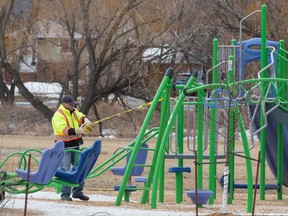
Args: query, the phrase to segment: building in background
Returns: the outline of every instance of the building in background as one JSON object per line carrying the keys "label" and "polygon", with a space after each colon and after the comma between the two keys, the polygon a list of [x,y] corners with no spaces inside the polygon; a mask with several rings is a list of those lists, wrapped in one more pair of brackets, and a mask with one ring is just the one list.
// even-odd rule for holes
{"label": "building in background", "polygon": [[[56,76],[59,80],[59,72],[67,69],[66,65],[72,60],[72,55],[69,49],[70,37],[67,31],[64,27],[57,23],[47,19],[43,19],[35,24],[31,34],[26,33],[24,28],[23,30],[14,32],[8,35],[6,41],[9,41],[9,49],[19,49],[14,56],[9,56],[9,60],[19,69],[20,76],[23,82],[33,81],[44,82],[54,82]],[[4,75],[5,82],[9,84],[12,80],[11,76],[6,72]],[[76,44],[81,40],[82,35],[75,32],[74,37]],[[21,41],[24,39],[28,40],[28,43],[25,42],[26,48],[21,47]]]}

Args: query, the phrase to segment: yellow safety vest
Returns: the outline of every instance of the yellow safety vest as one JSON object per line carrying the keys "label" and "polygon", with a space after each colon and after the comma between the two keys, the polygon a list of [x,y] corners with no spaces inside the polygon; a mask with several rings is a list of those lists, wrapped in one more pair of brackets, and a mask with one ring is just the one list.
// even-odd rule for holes
{"label": "yellow safety vest", "polygon": [[54,114],[52,118],[52,125],[54,133],[55,139],[56,140],[61,140],[65,142],[66,142],[78,139],[82,137],[81,135],[68,135],[68,130],[71,128],[78,129],[82,123],[85,116],[85,115],[76,109],[71,113],[70,110],[67,109],[61,104],[58,109]]}

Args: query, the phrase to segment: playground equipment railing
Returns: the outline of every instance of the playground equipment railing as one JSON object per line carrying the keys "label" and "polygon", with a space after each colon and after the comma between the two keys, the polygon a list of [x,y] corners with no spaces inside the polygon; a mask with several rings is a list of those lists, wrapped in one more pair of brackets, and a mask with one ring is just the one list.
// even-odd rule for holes
{"label": "playground equipment railing", "polygon": [[[64,142],[62,148],[63,153],[59,152],[59,148],[55,149],[51,148],[46,149],[43,151],[38,149],[32,148],[25,150],[23,153],[19,152],[15,152],[7,156],[2,160],[0,169],[4,169],[9,162],[9,160],[18,155],[20,156],[20,161],[18,167],[19,171],[18,175],[15,172],[10,172],[2,170],[1,173],[4,173],[1,178],[1,190],[10,193],[14,194],[25,193],[33,193],[43,189],[45,187],[55,187],[58,192],[61,185],[72,186],[77,186],[80,182],[75,181],[70,183],[69,179],[64,179],[55,177],[53,173],[56,173],[58,168],[56,162],[53,167],[52,164],[49,160],[45,160],[45,156],[50,158],[49,154],[54,157],[55,155],[58,159],[58,165],[60,166],[61,159],[60,156],[63,157],[64,153]],[[85,179],[92,166],[96,162],[97,158],[88,168],[84,163],[80,164],[82,160],[80,158],[80,163],[75,163],[74,165],[75,169],[70,172],[74,175],[78,178],[76,173],[77,167],[81,165],[86,173],[84,174],[78,173]],[[34,163],[33,166],[39,166],[37,171],[35,172],[35,176],[29,180],[33,174],[26,171],[32,167],[27,167],[27,162],[28,158],[33,160]],[[78,150],[73,150],[78,154],[86,154],[90,151],[94,151],[95,147],[101,145],[97,139],[93,145],[89,148]],[[32,154],[33,152],[42,153],[42,157],[40,162],[37,156]],[[54,146],[57,144],[60,144],[57,141]],[[65,173],[62,175],[65,177]],[[47,173],[49,176],[47,177]]]}
{"label": "playground equipment railing", "polygon": [[[118,151],[106,160],[91,170],[91,171],[87,177],[87,179],[95,178],[95,177],[99,176],[108,170],[112,167],[116,165],[124,159],[126,159],[127,155],[131,154],[132,150],[133,151],[136,141],[136,139],[129,144]],[[145,133],[142,142],[141,140],[141,144],[147,143],[153,138],[157,136],[159,132],[159,128],[155,127],[156,128],[152,128]],[[150,167],[150,165],[148,164],[144,164],[140,166],[146,167]],[[153,148],[149,148],[146,150],[150,151],[154,151],[154,149]]]}

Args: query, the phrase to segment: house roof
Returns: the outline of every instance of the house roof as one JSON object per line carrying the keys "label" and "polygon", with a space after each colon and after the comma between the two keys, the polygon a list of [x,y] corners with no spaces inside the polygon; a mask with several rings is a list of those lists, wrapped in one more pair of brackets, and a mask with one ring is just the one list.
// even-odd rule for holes
{"label": "house roof", "polygon": [[168,64],[172,62],[173,58],[174,58],[176,64],[178,64],[182,61],[183,57],[183,53],[177,51],[175,55],[169,50],[165,48],[161,47],[156,47],[154,48],[149,48],[145,50],[142,56],[142,60],[145,62],[149,61],[152,63],[159,63]]}

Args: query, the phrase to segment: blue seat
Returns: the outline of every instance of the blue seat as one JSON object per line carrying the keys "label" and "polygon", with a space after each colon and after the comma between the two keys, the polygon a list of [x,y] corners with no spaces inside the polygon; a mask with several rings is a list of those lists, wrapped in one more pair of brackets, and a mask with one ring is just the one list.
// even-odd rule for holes
{"label": "blue seat", "polygon": [[135,182],[137,182],[146,183],[148,178],[147,177],[139,176],[137,177],[135,177]]}
{"label": "blue seat", "polygon": [[[146,148],[144,149],[139,149],[135,159],[134,164],[143,164],[143,165],[147,162],[146,161],[148,154],[148,147],[149,147],[147,143],[143,143],[140,148]],[[131,154],[132,153],[128,154],[126,158],[126,162],[125,166],[119,167],[112,167],[110,168],[111,172],[115,175],[119,175],[123,176],[125,172],[127,164],[128,164]],[[133,167],[131,171],[130,176],[141,176],[144,170],[144,166],[134,166]]]}
{"label": "blue seat", "polygon": [[55,174],[55,177],[57,177],[68,182],[77,184],[83,182],[95,164],[97,160],[101,150],[101,142],[100,140],[96,140],[90,148],[86,149],[80,153],[80,157],[77,165],[72,167],[71,171],[67,171],[62,169],[58,169]]}
{"label": "blue seat", "polygon": [[[125,191],[132,192],[136,191],[137,190],[137,186],[131,185],[126,185]],[[114,191],[119,191],[120,189],[120,185],[115,185],[114,187]]]}
{"label": "blue seat", "polygon": [[169,169],[168,167],[168,172],[171,173],[188,172],[189,174],[191,172],[191,168],[189,167],[170,167]]}
{"label": "blue seat", "polygon": [[[30,172],[29,178],[29,182],[40,184],[47,184],[52,178],[56,172],[60,165],[63,159],[65,150],[63,141],[58,141],[50,148],[46,149],[42,152],[41,157],[38,168],[35,172],[31,171]],[[28,172],[28,170],[25,170],[18,168],[16,170],[17,175],[21,178],[27,180]]]}
{"label": "blue seat", "polygon": [[[198,200],[197,204],[200,205],[206,204],[210,198],[213,194],[213,191],[208,190],[204,190],[201,189],[197,190],[197,199],[198,197],[197,202]],[[192,200],[193,203],[196,204],[196,192],[195,190],[191,190],[186,192],[188,197]]]}

